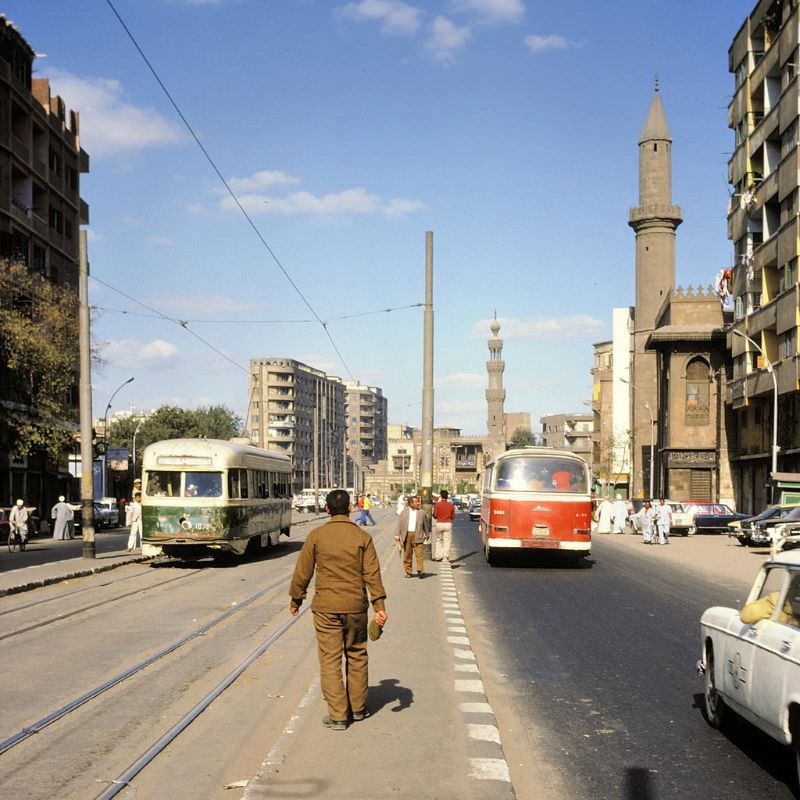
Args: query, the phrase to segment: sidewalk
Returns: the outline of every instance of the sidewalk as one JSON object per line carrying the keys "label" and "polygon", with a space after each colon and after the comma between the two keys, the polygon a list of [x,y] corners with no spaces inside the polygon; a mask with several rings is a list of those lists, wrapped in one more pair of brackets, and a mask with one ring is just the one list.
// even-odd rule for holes
{"label": "sidewalk", "polygon": [[[381,560],[389,620],[381,640],[370,643],[370,685],[368,703],[371,716],[341,732],[328,730],[320,723],[328,708],[320,696],[317,669],[307,691],[241,796],[243,800],[308,797],[344,800],[384,800],[391,797],[424,800],[511,800],[514,796],[494,714],[485,695],[479,667],[466,630],[450,565],[426,561],[426,577],[405,579],[397,551]],[[309,638],[314,636],[310,612],[300,622]],[[387,545],[379,543],[379,554]]]}

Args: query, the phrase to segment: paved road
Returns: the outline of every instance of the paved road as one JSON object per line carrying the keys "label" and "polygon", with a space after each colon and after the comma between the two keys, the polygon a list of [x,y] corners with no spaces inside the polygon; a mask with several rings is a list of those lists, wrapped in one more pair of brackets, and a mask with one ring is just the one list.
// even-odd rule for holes
{"label": "paved road", "polygon": [[[82,539],[64,540],[56,541],[48,537],[36,536],[29,540],[26,550],[21,553],[17,551],[10,553],[5,543],[0,546],[0,571],[6,571],[44,564],[65,559],[79,557],[82,553],[83,544]],[[106,553],[120,550],[126,547],[128,535],[127,529],[117,528],[95,533],[96,553]]]}
{"label": "paved road", "polygon": [[591,561],[579,570],[559,562],[529,560],[507,568],[490,568],[483,559],[476,525],[460,515],[453,530],[461,567],[454,571],[470,629],[483,667],[490,667],[489,696],[501,721],[504,743],[519,797],[539,796],[534,782],[539,771],[556,775],[560,796],[574,798],[706,798],[793,798],[793,762],[788,752],[742,721],[726,736],[708,727],[700,710],[702,683],[693,670],[698,654],[698,621],[703,609],[714,604],[733,605],[747,593],[727,579],[705,582],[674,564],[667,564],[653,548],[620,548],[597,536]]}

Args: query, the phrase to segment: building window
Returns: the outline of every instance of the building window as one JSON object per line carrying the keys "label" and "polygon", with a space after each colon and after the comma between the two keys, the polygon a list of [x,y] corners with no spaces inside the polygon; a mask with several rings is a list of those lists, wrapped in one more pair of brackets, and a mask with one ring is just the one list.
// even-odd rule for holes
{"label": "building window", "polygon": [[52,172],[60,176],[61,172],[62,164],[60,155],[55,149],[51,148],[49,152],[49,167]]}
{"label": "building window", "polygon": [[705,425],[709,423],[710,397],[710,372],[708,363],[703,358],[695,358],[690,361],[686,373],[686,425]]}
{"label": "building window", "polygon": [[61,211],[50,205],[49,214],[49,226],[59,233],[63,232],[63,215]]}

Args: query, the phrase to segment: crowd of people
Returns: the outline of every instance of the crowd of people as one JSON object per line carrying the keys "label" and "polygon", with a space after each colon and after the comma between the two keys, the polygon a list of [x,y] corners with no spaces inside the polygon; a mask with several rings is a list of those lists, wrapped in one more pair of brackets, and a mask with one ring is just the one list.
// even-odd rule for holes
{"label": "crowd of people", "polygon": [[601,534],[623,534],[630,519],[642,533],[642,542],[646,544],[669,544],[669,537],[672,520],[671,506],[662,498],[654,503],[646,499],[638,512],[634,513],[628,500],[624,499],[621,493],[617,493],[616,497],[613,501],[604,497],[598,504],[594,517],[595,532]]}

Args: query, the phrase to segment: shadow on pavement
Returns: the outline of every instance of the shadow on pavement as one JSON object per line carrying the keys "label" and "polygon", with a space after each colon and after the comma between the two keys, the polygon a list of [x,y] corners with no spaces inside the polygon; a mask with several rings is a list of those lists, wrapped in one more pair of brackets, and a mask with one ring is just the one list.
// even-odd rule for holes
{"label": "shadow on pavement", "polygon": [[459,562],[463,561],[476,555],[479,551],[471,551],[451,560],[451,566],[456,565],[460,566]]}
{"label": "shadow on pavement", "polygon": [[502,568],[561,570],[584,570],[591,569],[595,563],[593,559],[569,553],[546,551],[523,550],[507,553],[498,553],[493,557],[496,559],[495,566]]}
{"label": "shadow on pavement", "polygon": [[[795,797],[800,796],[796,773],[795,756],[793,751],[782,745],[741,717],[728,710],[728,719],[720,732],[724,737],[740,751],[742,755],[754,763],[774,779],[783,783],[792,790]],[[700,711],[704,719],[706,719],[704,696],[701,692],[693,695],[693,707]]]}
{"label": "shadow on pavement", "polygon": [[655,796],[653,788],[649,769],[640,767],[626,768],[625,777],[625,781],[624,800],[654,800]]}
{"label": "shadow on pavement", "polygon": [[413,690],[400,685],[398,679],[384,679],[376,686],[369,687],[368,694],[368,706],[372,715],[376,714],[387,705],[394,702],[398,703],[390,710],[396,712],[401,711],[411,706],[413,702]]}
{"label": "shadow on pavement", "polygon": [[297,552],[302,548],[303,542],[297,541],[284,541],[265,550],[261,550],[252,554],[248,553],[238,556],[232,553],[222,552],[215,554],[205,553],[179,558],[166,556],[159,560],[151,562],[151,567],[161,569],[196,569],[202,567],[213,569],[230,569],[246,563],[251,563],[270,560],[287,556]]}

